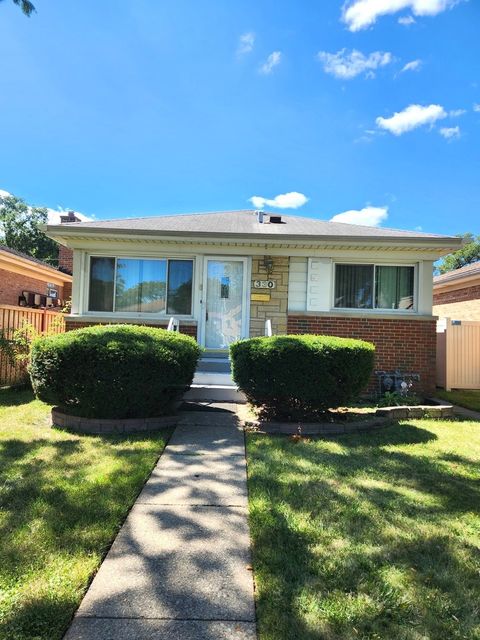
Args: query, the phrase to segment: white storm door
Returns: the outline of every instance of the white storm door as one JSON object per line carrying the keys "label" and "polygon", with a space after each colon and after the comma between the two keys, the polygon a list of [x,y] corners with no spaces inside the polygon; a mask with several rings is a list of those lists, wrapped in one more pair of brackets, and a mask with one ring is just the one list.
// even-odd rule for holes
{"label": "white storm door", "polygon": [[242,337],[244,330],[245,317],[246,259],[224,259],[207,258],[205,274],[206,290],[204,314],[204,325],[205,347],[211,349],[227,349],[231,343]]}

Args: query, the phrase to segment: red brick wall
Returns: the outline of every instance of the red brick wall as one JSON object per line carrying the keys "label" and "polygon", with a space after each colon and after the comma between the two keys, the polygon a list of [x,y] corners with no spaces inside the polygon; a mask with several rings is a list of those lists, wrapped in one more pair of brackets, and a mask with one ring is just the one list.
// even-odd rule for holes
{"label": "red brick wall", "polygon": [[[102,324],[115,324],[117,323],[128,324],[128,320],[116,321],[112,319],[112,321],[108,323],[104,322],[87,321],[73,318],[66,316],[66,331]],[[180,321],[180,332],[193,337],[197,339],[197,327],[196,323],[185,324]],[[166,329],[168,325],[168,321],[161,325],[145,323],[133,323],[136,324],[140,324],[143,326],[149,326]]]}
{"label": "red brick wall", "polygon": [[465,287],[460,289],[441,292],[434,292],[433,297],[433,305],[454,303],[464,301],[480,299],[480,285],[473,285],[475,286]]}
{"label": "red brick wall", "polygon": [[61,245],[59,247],[59,268],[63,271],[71,275],[72,275],[73,271],[73,251],[70,249]]}
{"label": "red brick wall", "polygon": [[[376,347],[375,370],[393,371],[398,370],[404,373],[418,373],[421,379],[415,386],[419,393],[430,395],[435,389],[436,349],[436,320],[423,320],[392,318],[393,319],[311,316],[288,315],[288,334],[311,333],[362,339],[374,343]],[[377,377],[373,375],[367,390],[372,392],[378,389]]]}
{"label": "red brick wall", "polygon": [[66,282],[63,288],[63,298],[61,298],[67,302],[71,300],[72,294],[72,283],[70,282]]}
{"label": "red brick wall", "polygon": [[[31,278],[27,276],[9,271],[0,269],[0,304],[18,305],[18,299],[24,289],[25,290],[43,295],[47,295],[47,280],[42,280]],[[64,288],[61,286],[56,287],[58,293],[58,297],[63,300],[64,298]]]}

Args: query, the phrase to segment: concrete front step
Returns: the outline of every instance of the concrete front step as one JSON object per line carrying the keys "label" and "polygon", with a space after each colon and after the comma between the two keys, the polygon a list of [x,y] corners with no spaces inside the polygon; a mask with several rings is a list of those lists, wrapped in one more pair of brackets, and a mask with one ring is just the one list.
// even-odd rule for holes
{"label": "concrete front step", "polygon": [[231,369],[230,362],[228,358],[211,357],[202,357],[198,364],[197,371],[205,372],[226,373],[230,373]]}
{"label": "concrete front step", "polygon": [[205,384],[198,384],[194,383],[182,398],[186,401],[196,401],[236,403],[244,404],[246,401],[244,394],[233,385]]}
{"label": "concrete front step", "polygon": [[246,402],[245,396],[238,390],[236,385],[232,378],[231,373],[230,360],[224,355],[207,355],[200,359],[191,387],[188,392],[184,395],[184,400],[189,401],[223,402],[242,403]]}
{"label": "concrete front step", "polygon": [[197,369],[193,380],[193,384],[200,385],[214,385],[229,386],[236,387],[236,386],[229,372],[223,372],[205,371]]}

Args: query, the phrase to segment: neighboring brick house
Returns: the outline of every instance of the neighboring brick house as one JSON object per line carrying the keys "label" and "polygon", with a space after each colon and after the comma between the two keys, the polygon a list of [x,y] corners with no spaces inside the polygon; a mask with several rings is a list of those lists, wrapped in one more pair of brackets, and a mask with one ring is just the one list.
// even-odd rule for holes
{"label": "neighboring brick house", "polygon": [[72,276],[56,269],[44,262],[0,244],[0,304],[7,305],[54,309],[62,307],[71,288]]}
{"label": "neighboring brick house", "polygon": [[435,384],[435,319],[432,313],[433,261],[461,247],[461,239],[422,233],[369,227],[254,211],[225,212],[48,225],[46,234],[73,252],[73,276],[72,313],[67,318],[67,328],[99,323],[128,322],[165,327],[172,315],[180,321],[180,330],[195,336],[207,350],[223,351],[237,338],[264,335],[266,320],[270,320],[274,333],[316,333],[363,338],[377,344],[376,369],[420,374],[420,389],[431,394]]}
{"label": "neighboring brick house", "polygon": [[433,313],[440,317],[446,317],[457,320],[480,321],[480,261],[434,277],[433,283]]}

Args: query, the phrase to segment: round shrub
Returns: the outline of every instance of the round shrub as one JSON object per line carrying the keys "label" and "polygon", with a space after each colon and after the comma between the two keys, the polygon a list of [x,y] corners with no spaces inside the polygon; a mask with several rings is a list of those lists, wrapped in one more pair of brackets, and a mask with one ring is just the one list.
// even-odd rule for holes
{"label": "round shrub", "polygon": [[375,348],[373,344],[361,340],[317,335],[291,335],[253,338],[239,341],[230,346],[233,378],[252,404],[263,409],[266,415],[273,415],[284,419],[307,418],[327,409],[342,406],[355,399],[367,385],[373,369]]}
{"label": "round shrub", "polygon": [[47,403],[56,405],[66,413],[89,418],[134,418],[162,416],[172,412],[174,404],[191,384],[201,350],[193,338],[161,329],[130,325],[107,325],[89,327],[54,336],[39,338],[33,343],[29,370],[33,388],[37,396]]}

